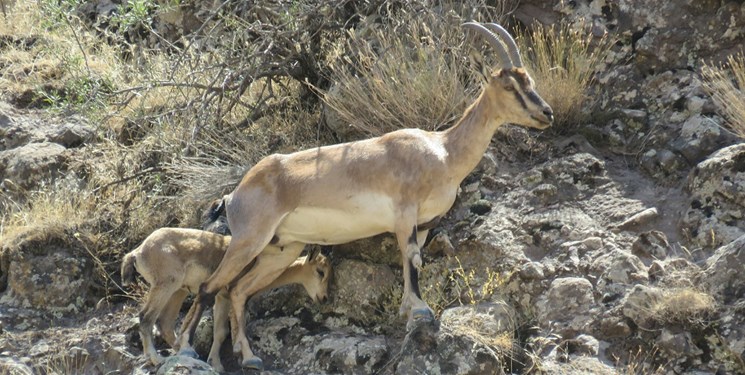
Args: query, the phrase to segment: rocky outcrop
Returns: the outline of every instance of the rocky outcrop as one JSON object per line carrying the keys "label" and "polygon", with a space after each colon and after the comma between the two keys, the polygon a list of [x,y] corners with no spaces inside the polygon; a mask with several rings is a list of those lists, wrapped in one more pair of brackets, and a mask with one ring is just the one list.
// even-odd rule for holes
{"label": "rocky outcrop", "polygon": [[718,247],[730,243],[745,233],[745,142],[721,149],[697,165],[691,172],[687,180],[687,188],[691,194],[689,204],[681,220],[681,228],[693,241],[696,245],[709,249]]}
{"label": "rocky outcrop", "polygon": [[20,196],[44,183],[48,184],[63,176],[67,169],[66,163],[69,156],[69,150],[79,147],[94,137],[93,129],[85,123],[83,119],[71,117],[64,120],[60,119],[41,120],[36,116],[20,112],[0,102],[0,188],[11,198]]}

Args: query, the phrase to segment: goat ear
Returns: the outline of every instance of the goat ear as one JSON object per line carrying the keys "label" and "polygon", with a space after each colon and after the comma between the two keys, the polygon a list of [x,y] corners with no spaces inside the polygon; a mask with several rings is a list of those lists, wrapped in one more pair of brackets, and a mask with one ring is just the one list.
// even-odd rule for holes
{"label": "goat ear", "polygon": [[483,82],[489,82],[491,75],[490,69],[484,64],[483,60],[483,56],[477,51],[472,49],[469,53],[468,56],[473,71],[477,72]]}
{"label": "goat ear", "polygon": [[310,249],[308,253],[307,261],[309,262],[314,260],[320,252],[320,249],[318,245],[313,245]]}

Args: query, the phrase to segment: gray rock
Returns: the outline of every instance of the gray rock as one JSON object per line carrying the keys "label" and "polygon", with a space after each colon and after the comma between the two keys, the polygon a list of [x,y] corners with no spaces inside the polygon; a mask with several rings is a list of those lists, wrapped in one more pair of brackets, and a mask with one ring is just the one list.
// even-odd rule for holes
{"label": "gray rock", "polygon": [[694,115],[686,120],[683,124],[680,138],[675,144],[676,149],[680,154],[684,156],[689,163],[694,164],[700,162],[708,155],[717,148],[722,139],[722,134],[721,127],[712,120],[701,115]]}
{"label": "gray rock", "polygon": [[251,341],[254,352],[262,358],[267,367],[274,367],[291,374],[324,373],[367,374],[376,372],[387,362],[390,348],[387,340],[384,336],[372,335],[353,326],[349,321],[337,322],[332,319],[325,321],[323,330],[317,330],[322,325],[318,322],[307,324],[294,317],[275,318],[254,320],[248,327],[256,339]]}
{"label": "gray rock", "polygon": [[[494,336],[482,334],[480,329],[481,319],[485,318],[490,321],[489,315],[476,313],[468,315],[476,319],[466,328],[458,324],[453,329],[442,326],[439,330],[436,325],[426,324],[421,324],[408,333],[401,348],[394,373],[401,374],[504,374],[504,369],[514,355],[511,335],[506,341],[496,340]],[[468,319],[460,319],[459,323],[464,323]]]}
{"label": "gray rock", "polygon": [[634,287],[624,298],[621,309],[624,316],[632,320],[637,325],[643,327],[650,327],[651,321],[654,317],[653,312],[653,308],[663,298],[663,292],[660,288],[650,287],[639,284]]}
{"label": "gray rock", "polygon": [[666,236],[662,231],[648,231],[640,234],[638,238],[632,243],[632,253],[637,256],[644,258],[664,259],[671,249]]}
{"label": "gray rock", "polygon": [[3,247],[2,251],[8,258],[7,292],[0,298],[0,302],[15,306],[33,307],[41,310],[74,312],[80,310],[87,301],[92,264],[87,257],[76,254],[70,249],[56,245],[53,238],[45,238],[43,233],[38,238],[36,233],[30,232],[18,237],[15,245]]}
{"label": "gray rock", "polygon": [[710,293],[720,296],[723,302],[728,304],[745,298],[745,234],[736,240],[716,250],[712,256],[706,262],[706,266],[701,275],[699,281],[708,288]]}
{"label": "gray rock", "polygon": [[42,181],[54,179],[62,173],[65,169],[64,162],[66,158],[64,153],[66,149],[62,146],[55,143],[46,142],[42,143],[33,143],[12,149],[12,150],[0,151],[0,180],[4,184],[10,183],[15,186],[25,189],[30,189],[39,185]]}
{"label": "gray rock", "polygon": [[691,195],[689,206],[683,215],[680,225],[681,230],[689,236],[696,245],[709,249],[713,249],[731,242],[745,234],[745,221],[743,217],[745,213],[745,142],[719,150],[694,168],[688,177],[686,186]]}
{"label": "gray rock", "polygon": [[590,265],[590,273],[598,278],[597,285],[598,289],[606,293],[622,293],[631,285],[642,282],[647,282],[649,278],[647,268],[640,259],[632,254],[622,250],[614,249],[608,253],[600,256]]}
{"label": "gray rock", "polygon": [[694,340],[690,332],[682,331],[675,331],[665,328],[661,330],[655,344],[669,357],[678,359],[682,357],[696,357],[702,354],[703,352],[694,342]]}
{"label": "gray rock", "polygon": [[175,355],[167,358],[162,365],[158,368],[157,375],[215,375],[220,374],[205,362],[191,357]]}
{"label": "gray rock", "polygon": [[591,309],[595,307],[595,300],[593,294],[593,286],[587,279],[580,277],[566,277],[553,280],[547,292],[538,299],[535,306],[538,320],[544,324],[551,324],[565,336],[573,336],[572,332],[582,332],[593,319]]}
{"label": "gray rock", "polygon": [[47,131],[47,139],[51,142],[59,144],[67,148],[74,148],[79,146],[93,137],[94,135],[93,129],[81,122],[66,122]]}
{"label": "gray rock", "polygon": [[390,301],[394,298],[393,293],[401,282],[387,265],[366,263],[354,260],[344,260],[335,267],[333,280],[330,292],[333,296],[332,301],[334,311],[345,315],[350,319],[360,322],[368,323],[377,322],[381,319],[387,320],[388,316],[381,316],[380,312],[381,306],[387,304],[391,305]]}

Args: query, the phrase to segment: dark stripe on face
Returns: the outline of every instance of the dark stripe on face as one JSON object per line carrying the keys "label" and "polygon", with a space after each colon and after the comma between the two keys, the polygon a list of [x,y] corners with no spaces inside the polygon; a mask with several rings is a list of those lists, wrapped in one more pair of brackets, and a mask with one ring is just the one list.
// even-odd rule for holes
{"label": "dark stripe on face", "polygon": [[409,244],[412,244],[417,245],[417,227],[414,227],[412,231],[412,233],[409,239]]}
{"label": "dark stripe on face", "polygon": [[526,104],[519,92],[515,91],[513,91],[514,94],[516,98],[522,107],[526,110],[528,109]]}
{"label": "dark stripe on face", "polygon": [[418,282],[418,272],[411,262],[411,260],[409,260],[410,266],[409,268],[410,272],[410,276],[411,288],[413,292],[417,297],[417,298],[421,299],[421,297]]}
{"label": "dark stripe on face", "polygon": [[534,104],[542,107],[544,104],[542,100],[535,92],[536,91],[531,90],[531,91],[526,92],[526,95],[529,100]]}

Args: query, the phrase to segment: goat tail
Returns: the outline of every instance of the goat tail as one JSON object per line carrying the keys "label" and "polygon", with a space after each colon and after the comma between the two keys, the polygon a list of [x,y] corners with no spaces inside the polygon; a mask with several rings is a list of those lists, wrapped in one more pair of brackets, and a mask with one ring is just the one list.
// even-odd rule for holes
{"label": "goat tail", "polygon": [[134,281],[135,267],[135,260],[136,262],[135,252],[130,252],[123,257],[121,268],[121,277],[122,283],[125,287],[130,284]]}

